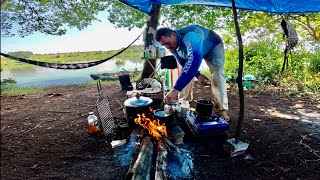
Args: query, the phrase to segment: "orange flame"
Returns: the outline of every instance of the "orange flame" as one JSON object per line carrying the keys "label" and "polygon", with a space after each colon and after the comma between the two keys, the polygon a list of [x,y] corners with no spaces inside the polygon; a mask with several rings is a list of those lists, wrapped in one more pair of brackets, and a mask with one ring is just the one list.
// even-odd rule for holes
{"label": "orange flame", "polygon": [[166,123],[160,124],[160,123],[158,119],[152,120],[150,118],[146,117],[144,113],[142,115],[138,114],[136,115],[139,117],[134,119],[135,123],[139,125],[148,130],[150,135],[151,135],[157,139],[160,140],[161,136],[163,135],[167,137],[167,130],[165,124]]}

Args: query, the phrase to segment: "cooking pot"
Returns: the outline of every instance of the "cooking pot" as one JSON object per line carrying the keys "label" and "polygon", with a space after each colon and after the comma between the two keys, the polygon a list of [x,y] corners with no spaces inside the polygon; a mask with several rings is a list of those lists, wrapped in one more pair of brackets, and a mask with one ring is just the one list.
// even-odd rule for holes
{"label": "cooking pot", "polygon": [[154,117],[157,119],[159,119],[160,124],[165,123],[167,127],[168,126],[169,126],[177,124],[177,122],[175,118],[175,115],[172,113],[169,114],[162,110],[157,110],[155,111],[154,112]]}
{"label": "cooking pot", "polygon": [[140,97],[134,97],[127,99],[124,103],[125,110],[126,112],[126,116],[129,126],[134,126],[136,125],[134,121],[134,119],[138,117],[137,114],[141,114],[143,113],[147,116],[151,115],[150,114],[150,106],[153,101],[151,98],[142,96],[138,96]]}
{"label": "cooking pot", "polygon": [[213,103],[211,101],[207,100],[198,100],[194,101],[196,102],[196,113],[200,116],[206,117],[210,117],[212,115]]}

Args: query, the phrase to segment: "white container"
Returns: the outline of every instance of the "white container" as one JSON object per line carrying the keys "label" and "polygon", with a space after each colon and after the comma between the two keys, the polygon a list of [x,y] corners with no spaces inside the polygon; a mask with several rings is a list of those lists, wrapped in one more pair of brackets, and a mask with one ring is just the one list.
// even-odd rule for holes
{"label": "white container", "polygon": [[165,56],[165,48],[161,47],[157,47],[156,50],[156,57],[159,59]]}
{"label": "white container", "polygon": [[179,106],[181,106],[181,110],[178,114],[179,117],[185,118],[188,111],[189,111],[190,107],[189,101],[182,101],[184,100],[180,101],[181,105]]}
{"label": "white container", "polygon": [[166,104],[164,106],[164,112],[167,114],[173,114],[175,112],[180,112],[181,110],[181,108],[180,103],[176,103],[178,104],[174,104],[170,105]]}
{"label": "white container", "polygon": [[97,117],[97,116],[94,115],[94,112],[89,112],[89,115],[87,119],[89,127],[89,131],[91,134],[95,134],[101,131],[101,127],[100,122]]}

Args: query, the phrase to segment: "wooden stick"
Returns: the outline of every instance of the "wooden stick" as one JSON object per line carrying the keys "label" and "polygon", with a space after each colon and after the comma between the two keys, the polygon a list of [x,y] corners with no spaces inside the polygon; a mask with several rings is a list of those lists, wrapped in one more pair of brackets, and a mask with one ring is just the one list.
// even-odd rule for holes
{"label": "wooden stick", "polygon": [[176,152],[181,153],[181,152],[180,148],[175,145],[168,139],[164,136],[162,136],[162,139],[170,146],[175,149]]}
{"label": "wooden stick", "polygon": [[130,165],[128,171],[126,175],[125,180],[129,180],[131,179],[133,174],[132,173],[132,169],[134,165],[135,161],[136,161],[141,148],[140,142],[142,137],[138,137],[138,139],[136,143],[136,147],[137,146],[135,151],[131,159]]}
{"label": "wooden stick", "polygon": [[39,124],[36,125],[36,126],[22,133],[23,134],[29,132],[34,129],[38,127],[39,126],[41,125]]}
{"label": "wooden stick", "polygon": [[71,113],[71,111],[58,111],[48,110],[48,112],[59,113]]}
{"label": "wooden stick", "polygon": [[152,141],[151,143],[150,137],[145,137],[142,141],[142,147],[137,159],[134,163],[133,167],[128,171],[126,179],[135,179],[133,180],[140,179],[150,179],[151,168],[152,166],[153,146]]}
{"label": "wooden stick", "polygon": [[119,100],[114,100],[121,106],[119,107],[123,108],[123,106],[120,102]]}
{"label": "wooden stick", "polygon": [[168,153],[166,149],[164,144],[160,142],[158,144],[158,152],[156,162],[156,166],[155,179],[158,180],[166,180],[167,178],[166,172],[167,166],[167,153]]}

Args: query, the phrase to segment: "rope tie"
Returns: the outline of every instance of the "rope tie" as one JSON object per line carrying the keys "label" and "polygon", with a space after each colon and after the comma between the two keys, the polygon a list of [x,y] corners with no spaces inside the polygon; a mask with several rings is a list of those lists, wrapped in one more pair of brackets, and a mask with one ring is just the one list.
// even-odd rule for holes
{"label": "rope tie", "polygon": [[136,39],[125,48],[120,51],[117,53],[105,59],[101,60],[88,62],[82,63],[67,63],[63,64],[57,63],[51,63],[39,61],[31,60],[23,58],[16,57],[3,53],[0,52],[0,55],[10,59],[16,60],[20,62],[26,63],[43,67],[57,69],[73,70],[76,69],[83,69],[101,64],[115,57],[123,52],[129,48],[133,43],[139,39],[139,37],[144,33],[142,32]]}

